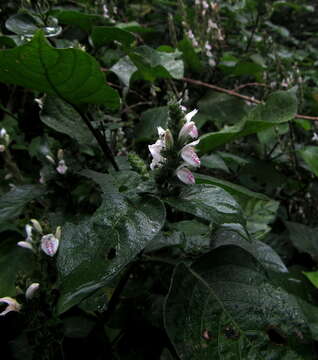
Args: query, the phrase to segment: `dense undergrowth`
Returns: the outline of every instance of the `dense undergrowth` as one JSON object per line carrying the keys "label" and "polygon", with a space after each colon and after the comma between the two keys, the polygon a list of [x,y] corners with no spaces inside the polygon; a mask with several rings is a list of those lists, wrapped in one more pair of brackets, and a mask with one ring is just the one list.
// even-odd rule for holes
{"label": "dense undergrowth", "polygon": [[317,4],[313,1],[228,0],[60,1],[9,1],[1,4],[0,67],[0,155],[2,164],[0,182],[0,295],[1,359],[73,359],[75,354],[92,359],[189,360],[316,359],[318,334],[318,239],[317,202],[318,188],[318,134],[317,130],[318,90]]}

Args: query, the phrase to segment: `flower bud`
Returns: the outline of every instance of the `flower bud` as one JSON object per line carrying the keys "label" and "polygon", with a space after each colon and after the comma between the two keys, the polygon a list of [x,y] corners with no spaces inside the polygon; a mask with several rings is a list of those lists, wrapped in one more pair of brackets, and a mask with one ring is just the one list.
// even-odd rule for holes
{"label": "flower bud", "polygon": [[13,311],[19,312],[22,306],[14,299],[10,297],[4,297],[0,298],[0,303],[6,303],[7,305],[6,309],[0,313],[0,316],[3,316],[7,314],[8,312]]}
{"label": "flower bud", "polygon": [[33,219],[30,220],[35,230],[39,232],[41,235],[43,232],[42,228],[39,222],[37,221],[39,220]]}
{"label": "flower bud", "polygon": [[7,133],[7,132],[5,128],[1,128],[0,133],[0,138],[4,138],[4,137]]}
{"label": "flower bud", "polygon": [[59,160],[63,160],[64,156],[64,150],[63,149],[59,149],[57,153],[57,157]]}
{"label": "flower bud", "polygon": [[55,236],[59,241],[61,237],[61,226],[58,226],[56,229]]}
{"label": "flower bud", "polygon": [[41,240],[41,248],[43,252],[49,256],[54,256],[56,253],[58,249],[59,245],[59,240],[52,234],[46,234],[48,235],[44,235]]}
{"label": "flower bud", "polygon": [[25,296],[27,300],[29,300],[34,297],[35,292],[39,289],[40,285],[39,283],[32,283],[27,289],[25,293]]}
{"label": "flower bud", "polygon": [[168,128],[165,132],[164,136],[164,140],[165,148],[168,150],[172,149],[174,144],[174,140],[171,132]]}
{"label": "flower bud", "polygon": [[26,249],[33,250],[33,247],[31,243],[26,241],[20,241],[16,244],[19,246]]}
{"label": "flower bud", "polygon": [[48,155],[46,155],[46,159],[54,165],[55,165],[55,161],[52,156]]}
{"label": "flower bud", "polygon": [[180,181],[181,181],[186,184],[190,185],[195,184],[195,179],[191,171],[185,167],[179,167],[176,172],[176,174]]}

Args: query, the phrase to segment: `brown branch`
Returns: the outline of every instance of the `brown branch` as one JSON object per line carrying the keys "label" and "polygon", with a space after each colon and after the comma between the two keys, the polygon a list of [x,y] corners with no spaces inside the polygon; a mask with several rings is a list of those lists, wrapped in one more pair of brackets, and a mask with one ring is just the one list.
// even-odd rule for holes
{"label": "brown branch", "polygon": [[270,87],[270,86],[264,83],[252,82],[253,83],[248,83],[237,86],[234,90],[235,91],[237,91],[243,88],[251,86],[255,86]]}
{"label": "brown branch", "polygon": [[[207,87],[219,92],[225,93],[231,96],[234,96],[253,103],[260,104],[264,103],[264,102],[254,98],[255,97],[251,97],[244,95],[240,94],[232,90],[227,89],[219,87],[218,86],[207,83],[201,81],[188,78],[182,78],[183,81],[197,85]],[[314,121],[318,121],[318,117],[297,114],[296,113],[295,118],[301,119],[305,119]]]}

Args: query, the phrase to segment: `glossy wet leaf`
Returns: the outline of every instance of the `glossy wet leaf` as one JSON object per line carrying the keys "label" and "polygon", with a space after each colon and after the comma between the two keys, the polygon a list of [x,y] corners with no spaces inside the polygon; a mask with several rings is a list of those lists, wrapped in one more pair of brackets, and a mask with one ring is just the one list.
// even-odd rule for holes
{"label": "glossy wet leaf", "polygon": [[24,36],[31,37],[35,34],[37,30],[42,29],[46,37],[51,37],[59,35],[62,31],[62,28],[57,23],[56,19],[49,19],[52,24],[46,25],[42,22],[40,18],[35,17],[27,13],[19,13],[21,14],[16,14],[10,17],[5,23],[6,28],[12,32],[18,35]]}
{"label": "glossy wet leaf", "polygon": [[79,144],[91,144],[95,142],[94,138],[88,128],[83,121],[79,114],[75,111],[73,107],[68,104],[61,99],[53,96],[49,96],[45,98],[43,108],[40,114],[40,118],[43,123],[58,132],[63,133],[78,141]]}
{"label": "glossy wet leaf", "polygon": [[85,104],[90,103],[95,104],[106,105],[111,108],[117,108],[119,105],[119,97],[116,91],[105,84],[105,76],[100,70],[100,66],[94,58],[82,50],[70,48],[68,49],[56,49],[49,45],[42,32],[38,31],[34,36],[31,41],[24,45],[8,50],[4,50],[0,52],[0,82],[18,85],[35,90],[45,92],[50,95],[54,95],[60,97],[73,104]]}
{"label": "glossy wet leaf", "polygon": [[136,79],[140,78],[147,81],[153,82],[157,79],[164,78],[170,78],[181,79],[183,75],[184,69],[183,61],[179,59],[181,54],[178,50],[171,52],[158,51],[147,46],[141,46],[137,48],[127,56],[119,60],[117,63],[112,66],[111,71],[115,73],[124,84],[128,86]]}
{"label": "glossy wet leaf", "polygon": [[198,184],[187,187],[185,187],[177,197],[170,197],[165,199],[165,202],[174,208],[182,212],[188,213],[216,224],[231,228],[235,231],[237,231],[246,236],[245,225],[245,221],[240,206],[230,194],[221,188],[213,185]]}
{"label": "glossy wet leaf", "polygon": [[202,136],[198,148],[203,152],[208,152],[217,147],[233,141],[235,139],[255,133],[259,132],[279,124],[292,120],[296,114],[297,108],[297,100],[294,91],[278,91],[270,95],[265,104],[261,104],[250,110],[248,114],[238,123],[232,126],[226,127],[217,132],[209,133]]}
{"label": "glossy wet leaf", "polygon": [[103,203],[90,220],[84,221],[77,225],[68,223],[63,228],[57,263],[59,275],[61,296],[58,305],[58,312],[61,313],[82,300],[114,278],[128,264],[133,261],[137,254],[142,251],[145,247],[159,231],[163,225],[165,218],[165,208],[159,199],[149,196],[141,197],[134,201],[128,199],[110,189],[104,196]]}
{"label": "glossy wet leaf", "polygon": [[38,198],[45,193],[45,188],[40,186],[34,185],[22,185],[16,187],[10,191],[6,193],[0,197],[0,223],[16,218],[19,216],[27,204],[34,200]]}
{"label": "glossy wet leaf", "polygon": [[[310,343],[310,329],[299,305],[296,298],[270,282],[265,270],[253,256],[241,248],[234,246],[223,246],[198,259],[191,267],[181,264],[176,267],[173,275],[169,293],[166,298],[165,309],[165,328],[179,356],[184,360],[208,360],[212,359],[233,360],[241,359],[248,360],[272,360],[307,359],[296,353],[303,349],[303,343]],[[309,344],[307,351],[312,352]]]}

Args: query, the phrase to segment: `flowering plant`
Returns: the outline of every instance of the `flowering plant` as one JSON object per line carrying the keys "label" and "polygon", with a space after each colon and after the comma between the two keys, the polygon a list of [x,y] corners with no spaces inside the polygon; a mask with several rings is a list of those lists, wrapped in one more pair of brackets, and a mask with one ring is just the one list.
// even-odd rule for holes
{"label": "flowering plant", "polygon": [[[199,139],[188,143],[189,138],[194,139],[198,139],[198,130],[192,118],[197,114],[198,110],[195,109],[183,116],[184,118],[182,121],[176,124],[172,124],[173,134],[169,128],[165,130],[161,127],[158,127],[158,131],[159,139],[153,144],[148,146],[148,147],[153,159],[150,165],[151,171],[162,167],[164,172],[167,164],[176,166],[174,174],[184,183],[189,185],[195,183],[195,179],[189,168],[196,168],[200,166],[200,160],[196,153],[195,146],[199,143]],[[170,120],[170,124],[179,119],[175,114],[176,118]],[[183,115],[181,106],[179,115]],[[177,135],[177,133],[178,127],[180,128]]]}

